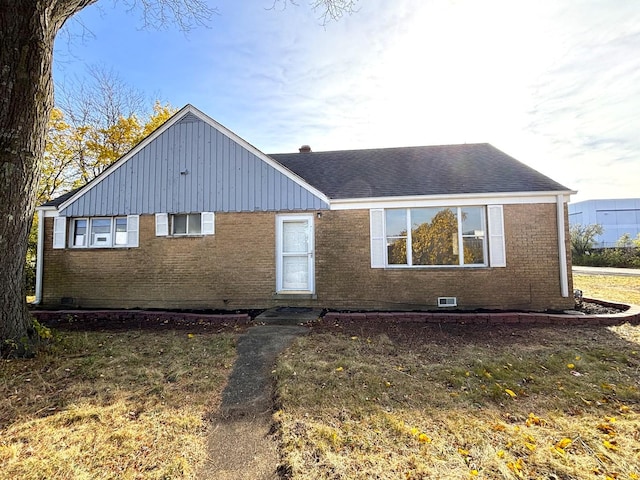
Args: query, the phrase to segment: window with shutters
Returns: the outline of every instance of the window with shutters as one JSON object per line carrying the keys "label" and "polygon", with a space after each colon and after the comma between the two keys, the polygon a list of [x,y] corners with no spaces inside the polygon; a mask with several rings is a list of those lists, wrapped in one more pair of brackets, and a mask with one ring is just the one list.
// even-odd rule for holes
{"label": "window with shutters", "polygon": [[371,209],[371,263],[373,268],[398,267],[428,267],[459,266],[468,267],[505,266],[504,251],[504,241],[501,205],[481,206]]}
{"label": "window with shutters", "polygon": [[[119,217],[71,218],[69,224],[69,246],[73,248],[102,248],[125,247],[138,247],[138,229],[139,217],[135,215]],[[61,216],[59,221],[64,220]]]}
{"label": "window with shutters", "polygon": [[190,214],[177,214],[171,216],[172,229],[171,231],[172,235],[200,235],[202,230],[201,227],[201,213],[192,213]]}
{"label": "window with shutters", "polygon": [[215,231],[215,216],[213,212],[198,212],[194,213],[175,214],[161,213],[155,213],[156,231],[156,236],[178,237],[189,236],[214,235]]}

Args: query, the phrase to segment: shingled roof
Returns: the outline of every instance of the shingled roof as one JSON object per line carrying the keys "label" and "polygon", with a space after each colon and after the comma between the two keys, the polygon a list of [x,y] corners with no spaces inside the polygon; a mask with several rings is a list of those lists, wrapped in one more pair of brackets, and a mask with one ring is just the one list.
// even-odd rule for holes
{"label": "shingled roof", "polygon": [[83,187],[78,187],[47,202],[39,206],[42,207],[57,207],[73,196],[76,193]]}
{"label": "shingled roof", "polygon": [[569,189],[488,144],[474,144],[390,148],[282,154],[268,155],[295,173],[332,199],[435,195],[529,192],[565,192]]}

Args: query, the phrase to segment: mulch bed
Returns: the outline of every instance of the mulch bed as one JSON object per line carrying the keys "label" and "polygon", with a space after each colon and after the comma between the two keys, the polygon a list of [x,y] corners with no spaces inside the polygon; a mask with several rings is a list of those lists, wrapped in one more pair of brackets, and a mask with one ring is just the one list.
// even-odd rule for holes
{"label": "mulch bed", "polygon": [[[60,330],[75,331],[120,331],[146,329],[161,330],[181,330],[195,332],[219,333],[226,331],[244,332],[251,325],[254,318],[264,310],[208,311],[150,311],[128,310],[67,310],[55,311],[33,310],[32,314],[44,325]],[[412,323],[410,319],[397,318],[399,314],[389,312],[383,313],[367,312],[355,316],[364,317],[355,322],[360,328],[369,328],[379,331],[395,329],[398,323]],[[621,313],[626,310],[626,306],[589,299],[585,299],[572,320],[572,324],[579,319],[581,315],[605,315]],[[454,322],[455,312],[451,313],[443,323],[454,323],[468,330],[473,323],[488,323],[486,322],[474,322],[471,317],[463,317]],[[330,312],[324,310],[327,317],[313,325],[314,331],[321,331],[332,323]],[[514,323],[505,317],[510,312],[495,312],[501,318],[489,323],[493,325],[504,323]],[[340,324],[353,323],[353,319],[348,319],[343,317]],[[417,318],[412,320],[422,323],[424,319]],[[340,313],[355,313],[345,311]]]}

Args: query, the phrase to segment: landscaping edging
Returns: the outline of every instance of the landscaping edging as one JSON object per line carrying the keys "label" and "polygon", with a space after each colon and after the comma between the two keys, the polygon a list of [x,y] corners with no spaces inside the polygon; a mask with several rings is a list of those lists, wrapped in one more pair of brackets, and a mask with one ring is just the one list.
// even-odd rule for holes
{"label": "landscaping edging", "polygon": [[[640,306],[632,305],[625,311],[620,313],[591,315],[523,312],[500,312],[496,313],[474,312],[465,313],[461,312],[453,312],[449,313],[441,312],[329,312],[323,317],[325,322],[338,321],[400,321],[445,324],[498,325],[502,324],[547,325],[616,325],[625,323],[640,324]],[[612,307],[628,307],[614,302],[607,302],[585,299],[589,301]]]}
{"label": "landscaping edging", "polygon": [[173,327],[206,326],[222,327],[247,325],[252,321],[248,313],[218,313],[212,314],[163,311],[131,310],[32,310],[31,314],[41,323],[54,328],[69,328],[87,326],[99,326],[105,328],[125,328],[134,324],[142,328],[156,326]]}
{"label": "landscaping edging", "polygon": [[[392,321],[446,324],[497,325],[501,324],[552,325],[614,325],[626,323],[640,324],[640,306],[631,305],[626,311],[614,314],[597,314],[591,315],[571,314],[524,312],[442,312],[438,311],[390,312],[327,312],[322,319],[326,322],[339,321]],[[32,310],[31,314],[40,322],[52,327],[69,328],[92,325],[107,328],[123,328],[134,325],[141,327],[161,326],[169,328],[196,326],[247,326],[253,321],[249,313],[193,313],[169,311],[127,310]],[[624,308],[628,306],[617,303],[584,298],[584,300],[615,308]]]}

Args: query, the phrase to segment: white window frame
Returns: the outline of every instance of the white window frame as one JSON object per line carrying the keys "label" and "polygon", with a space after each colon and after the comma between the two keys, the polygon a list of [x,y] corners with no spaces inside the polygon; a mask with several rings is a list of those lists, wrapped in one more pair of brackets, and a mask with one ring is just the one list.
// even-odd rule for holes
{"label": "white window frame", "polygon": [[[70,225],[70,234],[69,236],[70,248],[88,248],[88,240],[90,229],[90,221],[88,217],[79,217],[77,218],[71,218]],[[86,225],[85,229],[86,229],[83,239],[82,245],[76,245],[75,240],[76,232],[75,234],[76,227],[76,223],[79,221],[85,221]]]}
{"label": "white window frame", "polygon": [[[114,246],[115,217],[112,218],[108,217],[92,217],[89,219],[88,232],[88,248],[110,248]],[[95,238],[96,234],[93,234],[94,222],[103,220],[109,222],[109,233],[99,234],[98,235],[108,235],[108,241],[104,244],[99,244],[95,243]],[[116,218],[122,218],[121,216]]]}
{"label": "white window frame", "polygon": [[[379,209],[371,209],[370,213],[371,255],[371,268],[409,269],[440,268],[480,268],[492,266],[506,266],[504,260],[499,264],[493,264],[492,259],[493,251],[491,247],[491,241],[504,242],[503,226],[499,233],[493,236],[489,229],[489,205],[467,205],[463,206],[440,206],[436,208],[455,210],[458,226],[457,230],[458,242],[458,264],[430,265],[412,265],[412,234],[411,209],[416,208],[430,208],[428,207],[410,207]],[[483,263],[465,264],[464,257],[463,238],[472,236],[462,234],[462,209],[478,207],[483,208]],[[402,210],[406,211],[407,233],[405,238],[407,255],[407,264],[389,264],[388,257],[386,222],[386,210]],[[503,210],[500,208],[500,217]],[[504,251],[504,245],[501,250]]]}
{"label": "white window frame", "polygon": [[[202,212],[192,212],[188,213],[170,214],[170,220],[171,236],[179,237],[190,236],[202,236]],[[196,215],[200,217],[200,229],[197,233],[193,233],[189,231],[190,223],[190,217],[196,216]],[[175,223],[176,217],[185,217],[185,233],[175,233]]]}
{"label": "white window frame", "polygon": [[[215,234],[215,212],[191,212],[187,213],[155,213],[156,236],[173,237],[177,238],[188,237],[195,237],[206,236]],[[179,215],[182,216],[186,216],[187,228],[187,233],[174,233],[174,218]],[[200,215],[200,233],[190,233],[188,230],[190,215]]]}
{"label": "white window frame", "polygon": [[[69,248],[76,249],[91,249],[114,248],[127,248],[138,247],[138,243],[139,215],[127,215],[129,216],[99,217],[83,217],[71,218],[69,229]],[[110,221],[110,229],[109,233],[110,239],[108,244],[100,245],[93,243],[91,233],[94,220],[105,220],[106,218]],[[126,220],[127,228],[127,239],[126,243],[116,244],[116,222],[120,219]],[[75,245],[75,230],[77,221],[86,220],[86,231],[82,245]]]}

